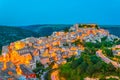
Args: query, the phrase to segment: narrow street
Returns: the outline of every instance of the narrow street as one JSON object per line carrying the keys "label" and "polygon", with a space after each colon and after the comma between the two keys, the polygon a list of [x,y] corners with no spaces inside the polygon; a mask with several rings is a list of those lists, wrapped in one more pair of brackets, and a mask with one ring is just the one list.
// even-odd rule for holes
{"label": "narrow street", "polygon": [[56,70],[52,72],[51,75],[51,80],[59,80],[59,72],[60,71]]}

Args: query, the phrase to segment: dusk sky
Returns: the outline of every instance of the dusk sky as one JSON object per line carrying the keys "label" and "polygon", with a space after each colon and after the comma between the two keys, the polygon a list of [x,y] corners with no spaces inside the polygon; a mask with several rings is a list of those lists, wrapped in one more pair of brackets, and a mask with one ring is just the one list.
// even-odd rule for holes
{"label": "dusk sky", "polygon": [[88,23],[105,24],[116,25],[120,25],[120,0],[0,0],[0,25],[20,26],[25,25],[42,24],[67,24],[84,23]]}

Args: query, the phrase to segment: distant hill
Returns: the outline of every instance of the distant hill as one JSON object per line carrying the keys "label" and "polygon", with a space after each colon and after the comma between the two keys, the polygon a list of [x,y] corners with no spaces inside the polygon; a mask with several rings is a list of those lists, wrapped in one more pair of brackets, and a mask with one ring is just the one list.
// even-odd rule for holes
{"label": "distant hill", "polygon": [[16,41],[17,40],[23,39],[27,37],[31,37],[32,36],[37,37],[41,36],[39,34],[30,30],[19,28],[21,27],[12,27],[4,26],[0,26],[0,46],[7,45],[12,42]]}
{"label": "distant hill", "polygon": [[120,25],[100,25],[100,27],[105,29],[109,31],[110,33],[115,35],[119,37],[120,37]]}
{"label": "distant hill", "polygon": [[67,26],[68,28],[72,26],[73,25],[69,25],[65,24],[67,25],[63,24],[54,24],[56,25],[52,24],[54,25],[50,24],[45,25],[47,24],[43,25],[36,25],[24,26],[20,27],[24,29],[30,30],[39,34],[42,36],[45,36],[50,35],[55,31],[59,31],[64,30]]}
{"label": "distant hill", "polygon": [[[57,25],[52,24],[54,25],[48,24],[49,25],[44,24],[46,25],[36,25],[24,26],[21,28],[25,29],[30,30],[39,34],[42,36],[50,35],[53,33],[51,32],[63,30],[67,27],[70,27],[74,25],[72,25],[58,24],[59,25],[55,24]],[[99,25],[100,27],[105,29],[109,31],[110,33],[120,37],[120,25]]]}

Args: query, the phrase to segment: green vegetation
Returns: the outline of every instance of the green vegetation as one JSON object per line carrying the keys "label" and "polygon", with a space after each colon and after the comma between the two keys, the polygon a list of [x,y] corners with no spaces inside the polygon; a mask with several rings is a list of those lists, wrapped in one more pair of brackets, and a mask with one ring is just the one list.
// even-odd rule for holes
{"label": "green vegetation", "polygon": [[50,36],[46,35],[46,39],[47,38]]}
{"label": "green vegetation", "polygon": [[79,24],[79,28],[86,28],[84,27],[89,28],[96,27],[94,28],[99,29],[98,25],[92,26],[94,25],[84,24]]}
{"label": "green vegetation", "polygon": [[45,76],[45,80],[51,80],[51,73],[55,70],[51,70],[47,72]]}
{"label": "green vegetation", "polygon": [[106,41],[107,37],[106,35],[105,37],[101,38],[102,43],[104,41]]}
{"label": "green vegetation", "polygon": [[66,27],[64,30],[65,33],[69,32],[69,27]]}
{"label": "green vegetation", "polygon": [[112,50],[108,48],[111,48],[114,44],[115,46],[115,43],[110,41],[105,40],[108,38],[104,37],[101,39],[101,42],[94,43],[90,42],[85,42],[83,43],[85,47],[85,52],[88,54],[95,54],[98,49],[104,50],[102,51],[107,54],[107,55],[111,57],[112,55],[113,57]]}
{"label": "green vegetation", "polygon": [[50,80],[50,75],[52,67],[54,64],[54,62],[53,62],[48,66],[50,67],[45,68],[38,60],[36,63],[36,68],[32,71],[36,73],[36,76],[39,80],[40,78],[43,73],[43,72],[47,72],[44,77],[45,77],[46,80]]}
{"label": "green vegetation", "polygon": [[63,46],[69,46],[69,44],[68,43],[64,43]]}
{"label": "green vegetation", "polygon": [[88,54],[95,54],[98,49],[99,46],[100,48],[100,45],[98,44],[93,43],[89,42],[85,42],[87,43],[84,43],[85,48],[85,52]]}
{"label": "green vegetation", "polygon": [[112,64],[107,64],[102,61],[101,60],[101,59],[94,55],[87,55],[87,53],[85,54],[83,53],[81,57],[71,62],[61,66],[59,69],[60,69],[60,77],[63,77],[69,80],[81,80],[85,77],[92,77],[105,78],[105,76],[113,75],[120,76],[120,70],[115,68],[114,67]]}
{"label": "green vegetation", "polygon": [[120,43],[120,39],[114,39],[114,43],[117,45],[119,45]]}
{"label": "green vegetation", "polygon": [[75,60],[75,56],[73,56],[69,58],[66,58],[67,62],[71,62]]}
{"label": "green vegetation", "polygon": [[29,30],[23,29],[19,27],[10,27],[4,26],[0,26],[0,47],[6,45],[7,45],[12,42],[19,40],[24,39],[28,37],[33,37],[31,36],[35,37],[37,37],[41,36],[37,33]]}
{"label": "green vegetation", "polygon": [[44,66],[39,62],[37,60],[36,64],[36,68],[32,71],[36,73],[37,78],[40,78],[41,75],[45,70]]}
{"label": "green vegetation", "polygon": [[104,48],[103,51],[103,53],[107,55],[109,57],[113,57],[113,54],[112,49]]}
{"label": "green vegetation", "polygon": [[114,55],[114,58],[116,58],[118,63],[120,63],[120,56]]}

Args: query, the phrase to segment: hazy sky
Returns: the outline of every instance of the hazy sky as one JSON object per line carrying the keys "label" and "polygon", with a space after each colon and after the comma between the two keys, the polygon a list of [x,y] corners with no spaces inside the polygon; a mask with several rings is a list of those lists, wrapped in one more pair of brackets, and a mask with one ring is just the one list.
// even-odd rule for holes
{"label": "hazy sky", "polygon": [[40,24],[67,24],[84,23],[89,23],[106,24],[120,24],[120,0],[0,0],[0,25],[17,25],[19,26],[23,25]]}

